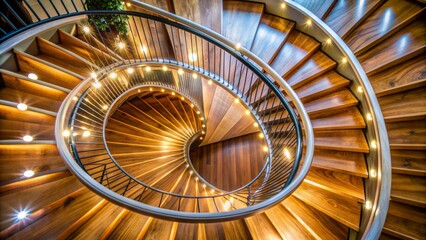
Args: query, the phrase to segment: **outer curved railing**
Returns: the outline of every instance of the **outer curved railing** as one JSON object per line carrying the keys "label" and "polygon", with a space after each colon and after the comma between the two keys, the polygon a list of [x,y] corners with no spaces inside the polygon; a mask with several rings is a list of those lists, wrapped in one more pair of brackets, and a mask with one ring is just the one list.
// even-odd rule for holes
{"label": "outer curved railing", "polygon": [[[109,200],[135,211],[158,217],[183,221],[202,221],[206,222],[236,219],[250,215],[276,204],[293,192],[306,176],[312,160],[313,150],[313,132],[306,112],[296,95],[277,73],[253,54],[243,48],[235,50],[235,44],[215,33],[198,25],[147,5],[140,4],[144,9],[167,18],[138,13],[128,12],[100,11],[78,12],[52,18],[33,24],[28,28],[72,16],[112,14],[129,17],[129,25],[134,34],[118,35],[111,29],[103,33],[94,25],[91,34],[85,35],[93,46],[103,45],[116,50],[109,52],[112,56],[103,60],[104,68],[97,72],[97,76],[108,74],[118,67],[153,62],[159,64],[169,64],[188,69],[202,74],[221,85],[244,102],[256,119],[267,140],[270,158],[267,169],[257,183],[236,192],[220,193],[215,195],[195,198],[197,203],[204,198],[215,203],[215,199],[223,197],[231,205],[230,209],[225,209],[216,213],[208,212],[183,212],[178,209],[165,209],[139,203],[133,196],[140,196],[133,192],[132,197],[128,197],[130,184],[116,192],[103,186],[83,170],[85,166],[73,156],[75,139],[64,135],[64,130],[68,130],[71,117],[74,111],[81,108],[73,99],[76,97],[80,99],[77,103],[82,104],[85,97],[97,84],[102,82],[92,78],[87,79],[72,91],[65,100],[59,112],[55,129],[59,150],[72,172],[80,178],[84,184]],[[174,56],[162,48],[162,39],[166,34],[171,39]],[[304,128],[306,149],[303,166],[299,167],[299,163],[302,157],[302,132],[299,117]],[[260,67],[269,75],[266,75],[251,63],[252,61]],[[280,92],[274,82],[278,82],[284,90]],[[291,100],[293,107],[289,105],[285,97]],[[235,198],[241,203],[233,203]],[[268,100],[271,104],[262,104]],[[185,196],[172,196],[168,196],[182,198]],[[81,27],[83,32],[88,28]]]}

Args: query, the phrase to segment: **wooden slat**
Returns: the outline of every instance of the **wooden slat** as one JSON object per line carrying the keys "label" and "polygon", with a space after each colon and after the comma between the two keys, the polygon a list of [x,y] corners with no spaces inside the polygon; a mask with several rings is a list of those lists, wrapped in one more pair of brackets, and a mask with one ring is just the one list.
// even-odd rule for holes
{"label": "wooden slat", "polygon": [[423,208],[415,207],[399,203],[392,201],[390,201],[388,213],[383,231],[385,233],[398,238],[409,239],[423,239],[426,234],[426,216]]}
{"label": "wooden slat", "polygon": [[18,103],[24,103],[28,106],[34,107],[46,110],[53,112],[57,112],[61,104],[61,102],[57,100],[53,100],[48,98],[46,98],[42,95],[36,93],[32,94],[9,88],[4,88],[0,90],[2,100],[5,100]]}
{"label": "wooden slat", "polygon": [[173,0],[173,4],[175,12],[178,15],[200,24],[220,34],[222,30],[222,11],[223,7],[222,5],[222,1],[218,0],[210,1],[212,0],[195,0],[185,1]]}
{"label": "wooden slat", "polygon": [[36,112],[30,111],[31,110],[22,111],[18,109],[15,107],[10,106],[0,105],[0,119],[12,120],[17,121],[24,121],[28,123],[34,123],[48,125],[54,125],[55,123],[55,117],[48,115]]}
{"label": "wooden slat", "polygon": [[[222,34],[236,43],[240,42],[243,47],[250,49],[252,45],[255,35],[263,13],[264,5],[256,3],[249,2],[231,1],[224,1],[223,6],[224,7],[223,14],[223,21]],[[250,25],[250,28],[245,27]]]}
{"label": "wooden slat", "polygon": [[424,52],[425,48],[425,42],[423,34],[426,30],[426,27],[421,18],[407,27],[402,29],[387,39],[377,47],[359,56],[358,58],[367,74],[372,75],[380,71],[399,64],[407,60]]}
{"label": "wooden slat", "polygon": [[293,70],[304,63],[304,61],[310,57],[319,47],[320,45],[317,41],[310,37],[298,31],[292,31],[288,39],[275,58],[271,64],[271,67],[279,74],[285,78],[287,78],[288,74]]}
{"label": "wooden slat", "polygon": [[346,198],[338,195],[334,193],[326,191],[320,188],[302,183],[302,185],[294,192],[294,196],[314,208],[322,212],[348,227],[358,232],[360,219],[361,205],[355,201]]}
{"label": "wooden slat", "polygon": [[297,88],[303,85],[325,73],[332,69],[336,66],[336,62],[335,62],[322,52],[318,51],[319,52],[314,53],[310,58],[306,60],[306,62],[292,73],[286,80],[293,88]]}
{"label": "wooden slat", "polygon": [[22,139],[22,136],[29,135],[33,136],[34,140],[51,140],[55,139],[54,130],[54,125],[47,125],[32,123],[0,119],[0,140],[15,139]]}
{"label": "wooden slat", "polygon": [[348,234],[348,229],[346,227],[335,220],[312,207],[303,203],[303,202],[292,196],[290,196],[281,203],[300,223],[317,239],[336,239],[334,240],[346,239]]}
{"label": "wooden slat", "polygon": [[387,95],[403,91],[426,86],[426,79],[424,75],[423,77],[424,67],[426,64],[426,54],[421,54],[421,55],[406,61],[393,67],[368,77],[378,97]]}
{"label": "wooden slat", "polygon": [[391,198],[392,200],[424,208],[426,207],[426,178],[419,176],[412,176],[403,174],[399,174],[393,173],[392,175]]}
{"label": "wooden slat", "polygon": [[338,150],[358,152],[369,153],[369,147],[366,140],[365,136],[361,130],[339,130],[337,131],[321,131],[315,132],[315,140],[314,138],[316,148],[331,150]]}
{"label": "wooden slat", "polygon": [[312,166],[318,168],[324,169],[336,172],[340,172],[349,174],[360,177],[367,178],[368,176],[367,168],[364,157],[362,153],[349,152],[328,150],[316,149],[314,155]]}
{"label": "wooden slat", "polygon": [[417,118],[426,118],[426,102],[425,104],[426,96],[426,88],[417,88],[419,89],[410,90],[386,96],[378,98],[379,102],[385,121],[403,121],[409,118],[409,120]]}
{"label": "wooden slat", "polygon": [[313,13],[322,20],[331,10],[334,6],[336,4],[337,0],[321,0],[317,1],[303,0],[295,0],[295,2],[296,2],[304,7]]}
{"label": "wooden slat", "polygon": [[362,203],[365,203],[364,188],[362,178],[355,176],[350,176],[352,175],[315,168],[311,168],[307,176],[304,181],[310,184],[341,195]]}
{"label": "wooden slat", "polygon": [[261,213],[248,218],[244,219],[250,232],[252,238],[255,239],[265,239],[278,240],[282,239],[277,231],[274,226],[265,214],[266,213]]}
{"label": "wooden slat", "polygon": [[300,223],[297,220],[283,205],[278,205],[273,208],[265,212],[269,219],[275,227],[275,228],[283,239],[315,239],[315,237]]}
{"label": "wooden slat", "polygon": [[293,22],[268,14],[264,14],[262,17],[261,22],[258,28],[251,50],[254,53],[266,63],[270,63],[275,56],[276,56],[277,52],[282,46],[289,35],[294,26]]}
{"label": "wooden slat", "polygon": [[344,38],[349,34],[367,17],[384,2],[383,0],[361,1],[349,0],[351,1],[342,0],[338,0],[334,7],[324,21],[327,25],[333,29],[338,35]]}
{"label": "wooden slat", "polygon": [[391,0],[386,2],[382,5],[351,34],[346,40],[347,45],[351,48],[352,51],[358,55],[364,52],[398,30],[406,26],[422,12],[422,8],[421,4],[415,2],[405,1]]}
{"label": "wooden slat", "polygon": [[391,150],[392,164],[392,172],[395,173],[406,174],[420,176],[426,176],[426,166],[423,160],[426,158],[426,151],[413,151],[395,150]]}
{"label": "wooden slat", "polygon": [[352,94],[351,92],[345,89],[337,92],[306,103],[305,106],[306,111],[308,112],[310,116],[314,116],[318,115],[322,113],[328,113],[335,110],[349,107],[357,105],[358,101]]}
{"label": "wooden slat", "polygon": [[112,232],[109,236],[108,239],[136,239],[141,230],[145,228],[146,225],[150,226],[149,225],[152,220],[153,219],[149,217],[144,215],[129,211],[120,222]]}
{"label": "wooden slat", "polygon": [[426,144],[426,126],[422,120],[416,121],[401,122],[389,123],[387,125],[387,130],[391,146],[395,144],[414,145],[422,144]]}

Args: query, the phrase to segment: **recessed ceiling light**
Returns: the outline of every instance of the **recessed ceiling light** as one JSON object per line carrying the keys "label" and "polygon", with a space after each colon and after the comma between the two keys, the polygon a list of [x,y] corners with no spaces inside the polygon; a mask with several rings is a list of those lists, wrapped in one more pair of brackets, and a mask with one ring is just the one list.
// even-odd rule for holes
{"label": "recessed ceiling light", "polygon": [[17,104],[17,108],[22,111],[28,110],[26,109],[28,108],[26,104],[22,103],[18,103],[20,104]]}
{"label": "recessed ceiling light", "polygon": [[26,170],[24,173],[24,176],[28,178],[32,177],[34,175],[34,171],[30,170]]}
{"label": "recessed ceiling light", "polygon": [[28,75],[28,79],[29,78],[33,80],[37,80],[38,78],[38,76],[37,75],[33,73],[29,73]]}
{"label": "recessed ceiling light", "polygon": [[25,135],[23,138],[23,139],[25,142],[29,142],[33,141],[33,137],[29,135]]}

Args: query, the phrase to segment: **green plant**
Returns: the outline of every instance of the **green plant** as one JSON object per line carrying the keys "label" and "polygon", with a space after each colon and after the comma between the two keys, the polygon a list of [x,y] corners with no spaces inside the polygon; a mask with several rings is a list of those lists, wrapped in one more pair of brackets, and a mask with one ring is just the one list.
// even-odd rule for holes
{"label": "green plant", "polygon": [[[89,21],[97,26],[100,30],[104,31],[110,28],[116,30],[120,34],[124,34],[128,32],[128,28],[127,23],[129,17],[124,15],[111,14],[109,15],[93,15],[89,16]],[[86,0],[86,5],[88,10],[116,10],[120,11],[124,10],[124,3],[120,0]]]}

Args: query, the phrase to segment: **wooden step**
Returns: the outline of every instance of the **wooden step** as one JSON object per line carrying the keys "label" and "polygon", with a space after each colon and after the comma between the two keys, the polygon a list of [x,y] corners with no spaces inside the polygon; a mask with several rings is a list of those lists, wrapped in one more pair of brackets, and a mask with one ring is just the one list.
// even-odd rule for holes
{"label": "wooden step", "polygon": [[375,92],[377,97],[380,97],[404,91],[422,87],[426,86],[426,79],[424,75],[423,77],[424,67],[426,64],[426,57],[425,53],[420,55],[395,66],[373,75],[369,77],[369,79]]}
{"label": "wooden step", "polygon": [[21,75],[27,75],[30,73],[35,73],[38,77],[38,79],[67,89],[72,89],[79,83],[82,78],[73,74],[72,72],[68,71],[63,68],[20,51],[14,50],[16,56],[20,71]]}
{"label": "wooden step", "polygon": [[339,109],[355,106],[357,105],[358,101],[349,90],[345,89],[335,93],[316,99],[312,101],[308,102],[304,105],[306,110],[310,116],[318,116],[322,114],[328,114],[335,111]]}
{"label": "wooden step", "polygon": [[272,60],[276,55],[278,51],[283,45],[290,33],[294,27],[294,22],[289,21],[285,19],[272,15],[268,14],[264,14],[259,25],[251,50],[255,54],[265,62],[270,64]]}
{"label": "wooden step", "polygon": [[421,176],[426,176],[426,167],[423,160],[426,158],[426,151],[415,151],[395,150],[391,150],[392,168],[392,172],[394,173],[410,175]]}
{"label": "wooden step", "polygon": [[311,101],[317,98],[319,98],[331,93],[336,92],[343,88],[348,86],[350,83],[350,81],[344,78],[333,71],[331,71],[322,76],[319,77],[313,80],[299,88],[295,90],[297,95],[302,102],[306,102]]}
{"label": "wooden step", "polygon": [[24,103],[28,106],[38,108],[52,112],[56,113],[58,111],[61,104],[61,101],[49,99],[50,98],[45,98],[44,96],[36,93],[32,94],[9,88],[2,88],[0,91],[1,95],[1,99],[4,100],[17,103]]}
{"label": "wooden step", "polygon": [[[407,27],[402,29],[387,39],[377,47],[359,56],[358,59],[362,65],[367,75],[372,75],[381,71],[397,65],[411,58],[423,53],[425,49],[423,34],[426,30],[426,26],[424,26],[423,22],[420,18]],[[394,51],[396,47],[398,50]]]}
{"label": "wooden step", "polygon": [[310,56],[316,52],[320,45],[316,40],[298,31],[292,31],[292,32],[285,43],[276,56],[271,64],[271,66],[278,74],[283,76],[285,80],[291,71],[302,65]]}
{"label": "wooden step", "polygon": [[314,153],[314,156],[312,165],[313,167],[327,170],[349,174],[355,176],[366,178],[368,177],[367,167],[365,162],[364,155],[361,153],[328,150],[316,149]]}
{"label": "wooden step", "polygon": [[[231,1],[224,1],[223,3],[222,30],[222,35],[230,39],[236,43],[240,43],[244,48],[250,49],[252,45],[259,24],[264,10],[264,5],[262,4],[249,2]],[[252,26],[249,28],[244,26]]]}
{"label": "wooden step", "polygon": [[424,177],[393,173],[392,175],[391,198],[392,200],[424,208],[426,207],[426,180]]}
{"label": "wooden step", "polygon": [[23,136],[28,135],[33,136],[34,140],[51,140],[55,139],[54,130],[54,125],[46,125],[33,123],[29,123],[17,121],[0,119],[0,140],[15,139],[22,139]]}
{"label": "wooden step", "polygon": [[288,210],[283,206],[279,204],[273,208],[264,212],[274,226],[277,231],[283,239],[316,239]]}
{"label": "wooden step", "polygon": [[405,27],[421,14],[423,8],[420,3],[405,1],[392,0],[386,2],[382,5],[357,28],[346,40],[347,44],[356,55],[360,54],[367,51],[397,31]]}
{"label": "wooden step", "polygon": [[117,216],[118,220],[113,222],[110,227],[113,229],[105,232],[103,236],[108,237],[108,239],[136,239],[141,231],[146,231],[153,219],[153,218],[137,213],[131,211],[127,211]]}
{"label": "wooden step", "polygon": [[266,215],[265,213],[261,213],[244,219],[250,232],[251,237],[254,239],[266,239],[277,240],[281,239],[280,235],[275,227]]}
{"label": "wooden step", "polygon": [[334,7],[324,21],[331,29],[344,39],[355,29],[370,15],[379,7],[381,6],[384,1],[382,0],[376,0],[364,2],[362,1],[352,1],[338,0]]}
{"label": "wooden step", "polygon": [[222,223],[224,230],[225,238],[228,239],[251,239],[252,237],[250,234],[249,230],[244,220],[242,219],[238,219],[240,220],[235,220],[226,222],[222,222]]}
{"label": "wooden step", "polygon": [[346,197],[352,199],[361,203],[365,203],[364,188],[362,178],[343,173],[336,172],[317,168],[311,168],[307,176],[303,181],[307,183],[321,188]]}
{"label": "wooden step", "polygon": [[173,239],[173,237],[171,238],[170,234],[171,234],[173,227],[173,222],[154,218],[150,224],[149,225],[146,231],[141,231],[138,236],[137,239]]}
{"label": "wooden step", "polygon": [[175,14],[200,24],[220,34],[222,30],[222,17],[223,5],[222,1],[216,0],[212,1],[208,0],[196,1],[186,1],[172,0]]}
{"label": "wooden step", "polygon": [[337,240],[342,239],[347,239],[348,232],[348,228],[330,217],[310,206],[304,203],[292,195],[284,200],[281,204],[312,234],[316,239],[333,239]]}
{"label": "wooden step", "polygon": [[[426,127],[423,120],[419,120],[415,121],[397,122],[388,123],[386,126],[390,144],[391,146],[394,145],[405,145],[421,146],[426,144]],[[409,146],[407,149],[411,149]]]}
{"label": "wooden step", "polygon": [[344,151],[358,152],[369,153],[369,147],[365,137],[361,130],[339,130],[337,131],[318,131],[313,134],[315,134],[314,143],[316,148],[322,149]]}
{"label": "wooden step", "polygon": [[91,45],[72,35],[62,30],[58,30],[58,35],[60,43],[58,45],[78,55],[83,58],[91,61],[99,66],[104,66],[119,60],[106,53],[100,50],[95,46]]}
{"label": "wooden step", "polygon": [[398,238],[409,239],[423,239],[426,234],[426,225],[424,208],[420,208],[392,201],[390,201],[387,218],[382,232]]}
{"label": "wooden step", "polygon": [[32,111],[28,109],[26,111],[22,111],[13,106],[0,105],[0,119],[10,120],[17,121],[47,125],[54,125],[55,123],[55,117],[50,115],[45,114]]}
{"label": "wooden step", "polygon": [[419,89],[410,90],[378,98],[381,109],[386,122],[402,121],[411,120],[422,119],[426,118],[426,104],[423,103],[426,98],[426,88],[417,88]]}
{"label": "wooden step", "polygon": [[337,221],[354,230],[357,231],[359,230],[359,226],[361,209],[361,205],[355,201],[331,192],[327,191],[315,186],[310,185],[306,183],[302,183],[301,186],[292,194],[297,198],[305,203],[329,216]]}
{"label": "wooden step", "polygon": [[298,69],[294,70],[292,74],[285,79],[293,88],[297,88],[326,73],[333,69],[337,63],[330,58],[321,51],[318,51],[315,53],[301,65]]}
{"label": "wooden step", "polygon": [[318,18],[323,19],[327,16],[337,2],[337,0],[322,0],[318,1],[302,0],[295,0],[295,2],[301,5],[316,15]]}

